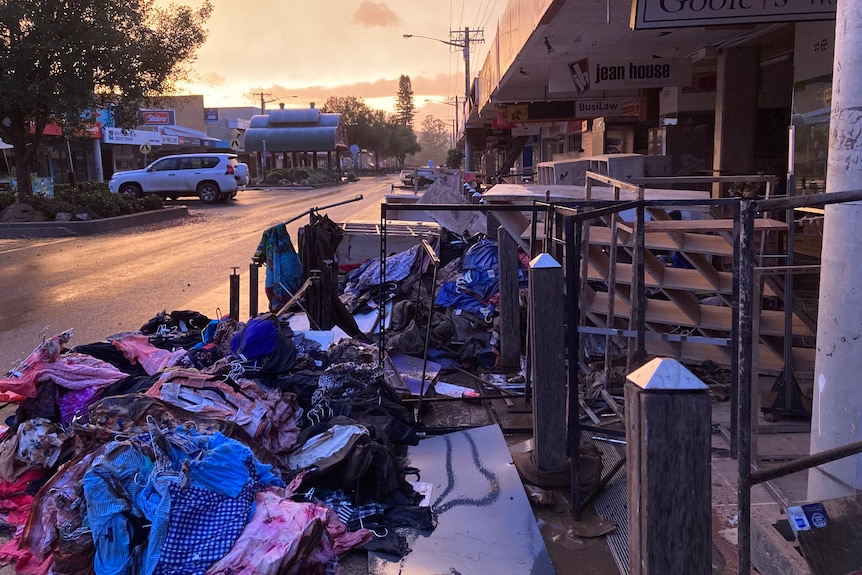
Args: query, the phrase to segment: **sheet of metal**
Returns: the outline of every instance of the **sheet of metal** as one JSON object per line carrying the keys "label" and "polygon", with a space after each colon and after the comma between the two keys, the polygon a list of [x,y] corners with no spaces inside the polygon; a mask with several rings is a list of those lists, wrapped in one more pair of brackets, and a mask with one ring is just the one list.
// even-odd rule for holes
{"label": "sheet of metal", "polygon": [[421,575],[449,573],[492,573],[496,575],[553,575],[554,569],[500,427],[492,425],[425,439],[408,451],[410,465],[420,470],[420,480],[432,484],[431,501],[438,527],[430,532],[403,530],[412,552],[402,558],[375,553],[369,553],[368,569],[369,575]]}

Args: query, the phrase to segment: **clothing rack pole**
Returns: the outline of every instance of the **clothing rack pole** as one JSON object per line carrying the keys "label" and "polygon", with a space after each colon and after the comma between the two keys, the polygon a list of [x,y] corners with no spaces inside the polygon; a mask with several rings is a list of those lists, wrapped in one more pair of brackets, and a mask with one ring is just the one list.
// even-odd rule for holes
{"label": "clothing rack pole", "polygon": [[[431,261],[433,268],[432,276],[431,295],[429,305],[429,315],[426,330],[423,352],[423,367],[420,388],[419,399],[416,408],[416,420],[419,421],[419,414],[421,414],[422,402],[424,396],[425,390],[427,367],[428,357],[427,359],[433,313],[434,301],[436,289],[436,279],[439,266],[440,260],[433,248],[428,242],[426,238],[422,238],[421,244]],[[421,281],[419,288],[421,291]]]}
{"label": "clothing rack pole", "polygon": [[363,196],[360,194],[353,198],[323,206],[310,208],[306,211],[282,223],[284,226],[306,216],[311,215],[312,213],[353,202],[362,200]]}

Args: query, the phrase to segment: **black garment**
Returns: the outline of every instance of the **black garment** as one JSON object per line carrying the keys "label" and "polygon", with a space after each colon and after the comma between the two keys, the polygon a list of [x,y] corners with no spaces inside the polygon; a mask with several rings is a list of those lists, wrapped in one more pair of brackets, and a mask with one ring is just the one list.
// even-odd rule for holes
{"label": "black garment", "polygon": [[20,424],[30,419],[39,418],[44,418],[56,423],[61,422],[61,416],[58,403],[59,393],[59,387],[51,378],[39,384],[37,391],[37,395],[32,398],[25,398],[17,407],[13,421],[9,426],[11,432],[15,432]]}
{"label": "black garment", "polygon": [[[343,458],[324,473],[308,473],[303,483],[304,489],[310,486],[333,490],[342,490],[351,494],[356,504],[361,505],[371,502],[378,502],[389,505],[406,503],[415,504],[420,497],[405,479],[402,470],[402,462],[394,454],[394,448],[382,432],[372,425],[365,425],[370,434],[359,437],[352,448]],[[345,417],[339,416],[305,429],[300,434],[296,446],[304,445],[309,439],[336,425],[356,425],[356,421]]]}
{"label": "black garment", "polygon": [[[336,251],[345,234],[343,229],[326,216],[311,212],[310,217],[311,223],[301,228],[299,235],[299,254],[303,270],[302,280],[305,281],[309,276],[311,270],[324,270],[326,261],[331,262],[331,294],[317,294],[317,297],[306,297],[306,307],[310,317],[319,317],[322,300],[317,298],[327,298],[331,311],[331,321],[342,329],[351,337],[367,341],[368,337],[362,333],[353,317],[339,297],[337,291],[339,272]],[[308,295],[312,295],[313,289],[309,288]],[[323,330],[331,326],[322,326]]]}
{"label": "black garment", "polygon": [[136,393],[144,393],[157,382],[161,374],[156,374],[151,376],[144,373],[144,375],[130,375],[115,382],[104,388],[102,397],[106,397]]}
{"label": "black garment", "polygon": [[293,392],[297,397],[298,405],[306,411],[312,407],[312,397],[318,386],[318,380],[323,371],[302,370],[295,373],[285,374],[279,375],[274,382],[274,386],[283,392]]}
{"label": "black garment", "polygon": [[366,425],[372,425],[379,429],[393,445],[417,445],[419,440],[414,428],[416,424],[412,412],[398,398],[390,386],[382,382],[368,388],[361,393],[341,401],[335,401],[330,403],[333,412],[346,415],[352,419]]}
{"label": "black garment", "polygon": [[333,263],[333,286],[337,285],[338,272],[336,252],[338,247],[345,235],[345,231],[326,215],[319,215],[313,212],[310,215],[311,223],[303,227],[299,235],[299,253],[303,268],[303,281],[309,277],[310,270],[323,270],[325,261],[328,260]]}
{"label": "black garment", "polygon": [[97,343],[84,344],[73,347],[68,351],[88,355],[109,363],[121,371],[131,375],[147,375],[145,369],[138,363],[132,364],[125,356],[122,351],[109,342],[95,342]]}
{"label": "black garment", "polygon": [[405,537],[392,530],[387,530],[385,535],[381,537],[376,536],[361,548],[367,551],[373,551],[400,557],[407,555],[410,551],[409,545]]}

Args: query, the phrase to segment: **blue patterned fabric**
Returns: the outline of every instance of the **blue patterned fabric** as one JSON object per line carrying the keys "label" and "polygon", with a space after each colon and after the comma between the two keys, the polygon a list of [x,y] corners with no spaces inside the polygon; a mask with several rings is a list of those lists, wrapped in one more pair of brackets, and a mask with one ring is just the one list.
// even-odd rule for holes
{"label": "blue patterned fabric", "polygon": [[171,499],[171,511],[167,535],[162,545],[160,558],[153,575],[204,575],[208,567],[223,557],[230,549],[247,523],[251,513],[257,483],[251,480],[242,489],[237,497],[224,496],[205,488],[192,485],[184,486],[170,485],[168,489]]}
{"label": "blue patterned fabric", "polygon": [[322,500],[322,503],[332,510],[346,526],[349,531],[356,531],[364,527],[363,520],[372,517],[384,515],[385,507],[379,503],[370,503],[359,506],[355,506],[351,498],[342,491],[338,490],[329,495]]}
{"label": "blue patterned fabric", "polygon": [[299,289],[302,283],[302,263],[293,245],[286,227],[283,223],[270,227],[264,231],[260,242],[253,256],[253,261],[262,263],[266,266],[265,287],[274,291],[277,301],[286,300]]}
{"label": "blue patterned fabric", "polygon": [[257,460],[248,446],[220,434],[204,434],[181,426],[166,433],[151,425],[151,431],[122,442],[114,442],[84,476],[84,494],[87,504],[87,519],[91,527],[96,551],[94,568],[97,575],[180,575],[203,574],[208,566],[226,554],[252,515],[255,492],[267,486],[285,486],[272,467]]}
{"label": "blue patterned fabric", "polygon": [[87,502],[87,516],[96,550],[93,567],[97,575],[138,575],[146,540],[141,530],[142,521],[134,503],[141,488],[134,479],[140,474],[146,475],[152,468],[152,464],[137,447],[128,442],[114,442],[113,446],[106,451],[105,455],[95,460],[92,468],[83,477],[84,495]]}

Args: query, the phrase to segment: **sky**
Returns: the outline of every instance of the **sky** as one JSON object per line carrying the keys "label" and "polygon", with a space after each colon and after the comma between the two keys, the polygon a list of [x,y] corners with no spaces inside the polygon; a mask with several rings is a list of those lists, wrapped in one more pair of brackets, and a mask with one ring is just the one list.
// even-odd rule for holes
{"label": "sky", "polygon": [[[470,54],[471,77],[475,77],[483,64],[507,0],[246,0],[240,3],[223,0],[211,0],[214,10],[207,24],[208,38],[197,54],[192,81],[183,87],[182,94],[203,94],[205,107],[259,106],[262,92],[268,107],[307,107],[312,101],[320,108],[329,96],[356,96],[373,108],[393,111],[400,74],[410,76],[416,109],[416,126],[428,114],[446,121],[454,119],[454,107],[425,100],[453,101],[456,95],[463,99],[465,85],[463,50],[433,40],[418,38],[403,38],[403,34],[450,40],[450,30],[483,29],[485,44],[472,43]],[[196,0],[174,0],[194,6]]]}

